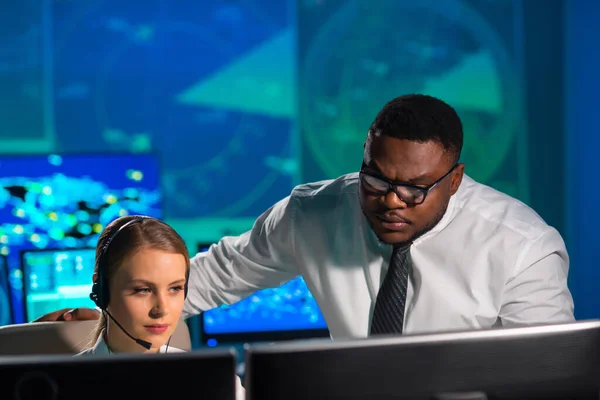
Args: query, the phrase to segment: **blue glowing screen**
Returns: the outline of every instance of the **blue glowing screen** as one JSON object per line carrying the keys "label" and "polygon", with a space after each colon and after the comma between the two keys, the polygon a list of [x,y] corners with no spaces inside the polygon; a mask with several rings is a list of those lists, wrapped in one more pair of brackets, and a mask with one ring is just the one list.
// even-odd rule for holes
{"label": "blue glowing screen", "polygon": [[22,259],[22,268],[24,279],[24,288],[26,311],[26,320],[29,322],[47,313],[60,309],[70,307],[96,307],[89,297],[91,290],[95,259],[95,249],[66,249],[59,250],[24,251]]}
{"label": "blue glowing screen", "polygon": [[22,251],[38,249],[78,249],[95,247],[99,234],[107,223],[122,215],[141,214],[162,218],[159,166],[156,156],[148,154],[94,154],[60,155],[0,156],[0,254],[7,256],[9,273],[9,283],[14,323],[25,322],[23,276],[20,256]]}
{"label": "blue glowing screen", "polygon": [[265,332],[290,331],[322,329],[327,329],[325,321],[314,298],[302,278],[298,277],[276,288],[262,290],[241,301],[229,306],[223,306],[203,313],[204,334],[208,336],[214,335]]}

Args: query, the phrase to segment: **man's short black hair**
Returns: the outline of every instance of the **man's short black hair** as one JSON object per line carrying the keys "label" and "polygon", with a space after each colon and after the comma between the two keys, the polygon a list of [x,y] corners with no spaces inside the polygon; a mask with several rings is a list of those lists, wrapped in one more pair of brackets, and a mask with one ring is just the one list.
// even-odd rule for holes
{"label": "man's short black hair", "polygon": [[398,97],[388,102],[378,114],[369,130],[369,135],[385,135],[396,138],[419,142],[435,141],[453,156],[454,162],[458,162],[463,144],[463,132],[461,120],[453,108],[441,100],[431,96],[419,94],[410,94]]}

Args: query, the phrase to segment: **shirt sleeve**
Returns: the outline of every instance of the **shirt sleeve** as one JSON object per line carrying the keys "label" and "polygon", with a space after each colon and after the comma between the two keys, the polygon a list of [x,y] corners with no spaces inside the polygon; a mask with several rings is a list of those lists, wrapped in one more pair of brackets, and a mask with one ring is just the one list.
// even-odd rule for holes
{"label": "shirt sleeve", "polygon": [[567,285],[567,281],[569,266],[569,259],[565,245],[560,235],[556,230],[552,229],[525,246],[521,260],[515,268],[515,272],[505,286],[504,297],[500,313],[500,318],[503,326],[515,326],[574,322],[574,306],[572,297]]}
{"label": "shirt sleeve", "polygon": [[294,223],[296,209],[294,196],[289,196],[274,205],[257,219],[251,230],[238,237],[224,237],[216,245],[212,245],[207,252],[197,254],[191,261],[188,292],[183,312],[184,319],[204,311],[224,304],[231,304],[240,300],[261,289],[279,286],[299,275],[295,258]]}

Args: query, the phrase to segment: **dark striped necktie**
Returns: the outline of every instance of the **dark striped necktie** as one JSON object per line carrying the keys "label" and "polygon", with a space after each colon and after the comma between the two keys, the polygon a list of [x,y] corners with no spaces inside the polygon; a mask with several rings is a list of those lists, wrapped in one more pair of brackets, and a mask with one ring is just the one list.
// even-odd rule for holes
{"label": "dark striped necktie", "polygon": [[401,334],[403,330],[405,311],[407,286],[412,263],[409,244],[402,247],[394,248],[387,273],[383,283],[378,293],[371,325],[371,335],[396,333]]}

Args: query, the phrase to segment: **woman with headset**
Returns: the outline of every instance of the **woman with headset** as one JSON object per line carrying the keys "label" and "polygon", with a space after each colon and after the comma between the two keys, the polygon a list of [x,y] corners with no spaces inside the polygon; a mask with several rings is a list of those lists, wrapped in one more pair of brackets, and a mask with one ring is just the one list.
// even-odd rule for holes
{"label": "woman with headset", "polygon": [[96,250],[96,257],[91,298],[102,312],[101,317],[88,348],[79,355],[122,353],[149,353],[182,352],[182,350],[169,346],[169,340],[179,321],[183,307],[189,271],[189,255],[184,241],[171,227],[153,218],[132,216],[117,219],[108,225],[100,236]]}
{"label": "woman with headset", "polygon": [[[141,216],[129,216],[116,219],[108,225],[100,236],[96,249],[96,257],[91,298],[100,309],[102,313],[87,349],[76,356],[109,355],[115,353],[172,353],[185,351],[168,345],[180,319],[187,290],[190,262],[188,251],[185,243],[176,231],[166,224],[154,218]],[[244,389],[236,376],[236,397],[240,399],[244,398]]]}

